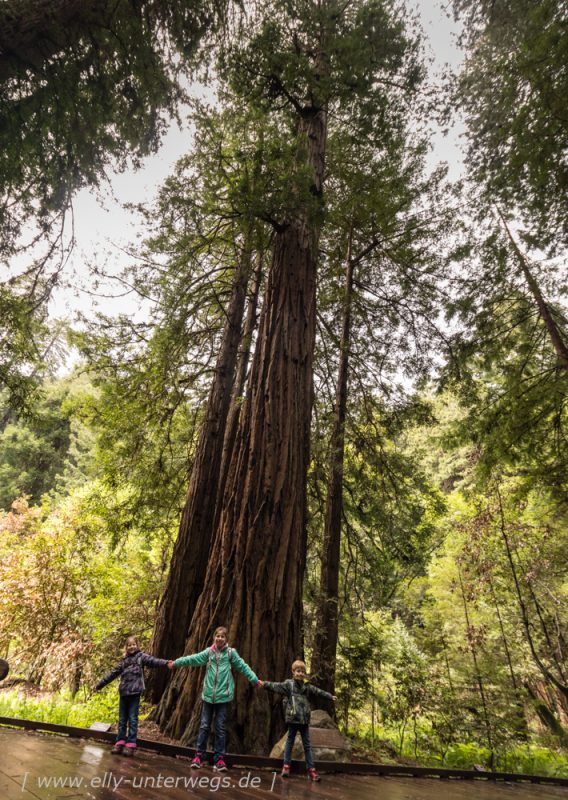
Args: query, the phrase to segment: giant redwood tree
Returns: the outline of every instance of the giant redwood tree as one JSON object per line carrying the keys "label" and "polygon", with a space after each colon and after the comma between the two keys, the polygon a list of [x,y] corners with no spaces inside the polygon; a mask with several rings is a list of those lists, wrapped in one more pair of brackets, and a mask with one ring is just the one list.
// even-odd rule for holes
{"label": "giant redwood tree", "polygon": [[[315,331],[316,275],[324,205],[324,172],[329,113],[336,124],[356,107],[361,126],[365,126],[371,108],[384,117],[389,113],[387,95],[393,82],[409,87],[418,76],[414,43],[405,36],[403,26],[388,2],[339,3],[302,1],[294,3],[271,3],[257,10],[258,17],[247,22],[253,32],[246,44],[232,48],[221,65],[232,89],[246,101],[280,116],[295,143],[288,190],[289,209],[275,220],[271,265],[264,297],[256,348],[227,477],[223,502],[215,532],[204,588],[192,618],[185,649],[188,653],[208,644],[214,625],[227,624],[230,639],[260,676],[280,679],[286,676],[292,659],[302,653],[302,585],[305,557],[306,476],[309,457],[309,434],[313,389],[312,380]],[[268,698],[237,681],[232,748],[265,752],[279,729],[279,715],[272,713]],[[187,741],[196,729],[201,675],[191,670],[176,675],[161,702],[157,717],[166,732]]]}
{"label": "giant redwood tree", "polygon": [[[224,328],[218,349],[213,378],[193,459],[188,489],[164,591],[160,601],[151,644],[152,651],[166,657],[183,649],[192,615],[203,588],[215,521],[220,512],[219,497],[223,495],[226,474],[235,437],[235,427],[256,320],[256,308],[264,264],[266,225],[258,217],[269,215],[271,208],[271,192],[262,190],[275,176],[264,164],[266,157],[264,146],[265,132],[257,114],[255,126],[251,117],[228,106],[221,112],[206,112],[204,108],[196,119],[198,152],[184,160],[193,170],[189,189],[175,181],[177,202],[189,215],[198,233],[188,234],[186,224],[177,225],[177,241],[181,248],[199,248],[201,260],[208,263],[214,250],[221,265],[235,252],[238,261],[230,299],[226,306]],[[161,697],[168,675],[155,673],[149,681],[152,699],[156,702]],[[205,237],[202,231],[209,228],[216,232]],[[243,320],[248,293],[250,302]]]}

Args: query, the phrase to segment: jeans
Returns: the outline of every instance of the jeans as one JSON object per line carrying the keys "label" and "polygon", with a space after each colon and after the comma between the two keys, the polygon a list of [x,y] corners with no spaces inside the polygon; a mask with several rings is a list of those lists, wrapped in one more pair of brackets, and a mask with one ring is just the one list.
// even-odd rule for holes
{"label": "jeans", "polygon": [[215,765],[220,759],[224,759],[226,743],[226,722],[229,703],[210,703],[204,700],[202,710],[199,732],[196,747],[196,754],[202,758],[206,752],[208,739],[213,717],[215,714],[215,732],[214,761]]}
{"label": "jeans", "polygon": [[[135,743],[137,738],[138,720],[140,700],[140,694],[132,695],[121,695],[119,703],[119,717],[117,741],[125,741],[130,744]],[[128,727],[128,738],[127,735],[127,725]]]}
{"label": "jeans", "polygon": [[306,769],[314,769],[314,762],[309,733],[309,726],[306,724],[288,723],[288,732],[284,755],[284,763],[289,765],[291,762],[292,751],[297,732],[299,732],[301,736],[304,749]]}

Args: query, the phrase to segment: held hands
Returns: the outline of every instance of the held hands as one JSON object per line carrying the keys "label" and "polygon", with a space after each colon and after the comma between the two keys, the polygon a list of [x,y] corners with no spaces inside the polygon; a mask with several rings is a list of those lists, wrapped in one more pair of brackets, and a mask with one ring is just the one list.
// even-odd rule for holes
{"label": "held hands", "polygon": [[256,688],[262,688],[264,684],[264,682],[260,679],[259,678],[256,684],[255,683]]}
{"label": "held hands", "polygon": [[172,660],[168,660],[167,665],[168,669],[172,670],[175,668],[174,665],[174,661]]}

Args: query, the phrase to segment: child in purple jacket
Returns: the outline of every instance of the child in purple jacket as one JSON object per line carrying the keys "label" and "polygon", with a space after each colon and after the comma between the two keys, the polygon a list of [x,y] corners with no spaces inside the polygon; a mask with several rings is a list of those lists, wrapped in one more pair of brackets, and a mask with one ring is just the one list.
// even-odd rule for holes
{"label": "child in purple jacket", "polygon": [[95,692],[100,690],[120,675],[119,693],[120,697],[119,706],[119,717],[117,739],[111,752],[115,754],[122,753],[127,756],[133,756],[136,745],[139,710],[141,695],[145,689],[143,667],[167,667],[169,661],[151,656],[141,651],[136,637],[131,636],[127,639],[124,659],[100,681],[95,685]]}

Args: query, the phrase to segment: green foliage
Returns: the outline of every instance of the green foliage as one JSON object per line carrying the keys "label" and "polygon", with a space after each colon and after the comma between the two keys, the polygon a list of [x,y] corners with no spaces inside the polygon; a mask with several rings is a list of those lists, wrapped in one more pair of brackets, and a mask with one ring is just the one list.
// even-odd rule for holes
{"label": "green foliage", "polygon": [[93,434],[86,422],[84,412],[91,390],[85,378],[71,377],[43,384],[42,395],[34,406],[33,415],[25,419],[9,408],[4,407],[4,424],[0,434],[0,508],[8,510],[15,499],[25,494],[33,504],[38,503],[43,494],[57,490],[63,492],[87,479],[92,468]]}
{"label": "green foliage", "polygon": [[555,776],[564,778],[568,777],[568,760],[565,754],[545,747],[529,746],[524,747],[518,746],[499,756],[498,763],[498,768],[505,772],[518,772],[528,774]]}
{"label": "green foliage", "polygon": [[[188,64],[173,57],[179,51],[188,60],[205,31],[214,24],[217,9],[209,4],[182,0],[168,4],[167,10],[158,3],[101,2],[93,10],[88,7],[68,17],[65,2],[59,2],[50,14],[32,0],[15,9],[5,2],[0,19],[13,30],[18,56],[3,55],[0,79],[5,80],[0,107],[0,185],[3,197],[17,201],[3,204],[1,249],[4,255],[11,253],[23,220],[35,217],[46,232],[57,212],[67,207],[74,192],[82,186],[98,185],[110,163],[123,169],[129,157],[137,163],[147,154],[154,151],[181,96],[178,72]],[[21,15],[31,14],[32,24],[23,26]],[[27,28],[27,36],[17,40]]]}
{"label": "green foliage", "polygon": [[[563,694],[547,676],[562,680],[566,631],[566,530],[564,506],[555,503],[545,483],[528,474],[514,478],[493,475],[490,483],[475,480],[479,461],[473,449],[462,446],[453,458],[443,450],[451,440],[446,431],[468,423],[454,397],[438,396],[430,407],[437,417],[424,417],[407,438],[414,457],[446,491],[445,510],[433,517],[435,549],[427,555],[424,575],[400,580],[380,612],[371,614],[369,604],[373,596],[367,584],[351,579],[344,599],[337,678],[340,723],[380,757],[390,745],[399,755],[424,763],[471,767],[478,763],[495,769],[565,775]],[[355,592],[362,614],[349,617],[345,611]],[[527,638],[523,613],[528,623],[533,646]],[[348,550],[341,563],[348,563],[354,552]],[[507,554],[507,542],[512,554],[514,573]],[[393,576],[393,564],[384,573]],[[376,577],[379,573],[374,566],[369,572]],[[489,728],[491,747],[486,746]]]}
{"label": "green foliage", "polygon": [[[88,728],[95,722],[106,722],[110,724],[116,722],[118,706],[116,692],[101,692],[88,696],[72,695],[66,690],[52,693],[30,694],[20,689],[4,689],[0,694],[0,715],[22,719],[28,719],[56,724]],[[141,711],[141,717],[144,718],[144,707]]]}
{"label": "green foliage", "polygon": [[[515,773],[564,777],[568,774],[568,761],[565,755],[556,751],[543,747],[526,745],[513,747],[509,750],[498,755],[495,767],[498,771]],[[473,744],[457,744],[450,747],[443,763],[446,768],[470,769],[477,765],[481,765],[489,770],[489,752],[486,748]]]}
{"label": "green foliage", "polygon": [[[335,114],[347,110],[351,115],[357,107],[361,125],[369,126],[371,116],[380,124],[396,107],[395,92],[384,87],[394,75],[398,75],[401,96],[411,92],[422,76],[422,69],[417,60],[418,38],[409,35],[409,27],[393,3],[376,0],[346,4],[335,2],[319,4],[304,0],[257,5],[252,21],[252,33],[244,44],[229,46],[223,54],[221,65],[222,73],[237,94],[266,110],[279,109],[283,103],[298,110],[312,101],[318,109],[328,105]],[[319,42],[320,50],[315,49],[314,44]]]}
{"label": "green foliage", "polygon": [[160,543],[151,548],[132,528],[129,538],[114,550],[102,518],[93,508],[99,486],[90,484],[54,504],[45,501],[42,507],[30,507],[22,500],[15,503],[12,511],[0,519],[2,534],[0,549],[0,649],[10,661],[15,677],[25,677],[47,689],[57,689],[66,685],[76,691],[82,683],[91,684],[100,673],[118,661],[127,635],[137,635],[143,642],[150,634],[156,602],[163,585],[164,552]]}
{"label": "green foliage", "polygon": [[[343,488],[343,532],[340,571],[340,618],[344,614],[347,627],[352,616],[375,611],[393,605],[401,587],[423,573],[439,536],[437,522],[444,509],[444,498],[430,480],[415,457],[407,439],[407,426],[428,416],[426,407],[419,402],[389,408],[388,403],[377,403],[371,396],[359,403],[356,392],[346,423],[346,437]],[[314,430],[310,476],[310,508],[307,594],[316,594],[318,570],[317,537],[322,525],[322,504],[326,474],[321,464],[328,451],[321,446],[328,441],[327,420],[318,414]]]}
{"label": "green foliage", "polygon": [[[455,298],[446,305],[449,317],[460,330],[450,339],[451,353],[443,372],[443,385],[450,387],[460,405],[460,416],[449,435],[463,446],[470,445],[476,452],[478,471],[484,482],[494,469],[521,473],[548,486],[559,501],[566,501],[566,419],[565,398],[568,385],[568,373],[561,365],[549,331],[542,318],[533,289],[528,284],[520,264],[518,255],[498,226],[499,222],[492,217],[479,225],[475,237],[471,237],[472,250],[458,260],[454,286]],[[550,263],[543,263],[522,255],[547,306],[561,341],[568,342],[568,331],[564,306],[559,297],[564,275]]]}
{"label": "green foliage", "polygon": [[[451,745],[443,756],[437,756],[432,753],[430,742],[431,730],[420,721],[417,734],[418,748],[410,737],[401,754],[404,758],[413,761],[419,760],[421,765],[430,765],[453,769],[473,769],[481,766],[490,772],[490,754],[487,748],[475,743],[456,743]],[[499,772],[514,772],[519,774],[564,777],[568,776],[568,759],[565,753],[551,748],[532,745],[518,745],[497,754],[492,767]],[[397,744],[396,731],[385,725],[378,725],[375,730],[375,736],[371,737],[370,728],[362,726],[351,732],[359,749],[364,749],[366,757],[381,763],[398,763],[392,756]]]}
{"label": "green foliage", "polygon": [[464,39],[468,49],[464,71],[459,79],[459,103],[465,112],[469,139],[468,161],[477,184],[482,186],[489,203],[502,203],[506,209],[519,209],[537,247],[555,250],[568,242],[566,142],[567,138],[567,122],[564,110],[568,87],[565,65],[568,58],[565,8],[554,0],[502,0],[492,3],[475,0],[455,0],[454,9],[464,20]]}
{"label": "green foliage", "polygon": [[42,395],[39,389],[42,379],[50,375],[59,362],[62,348],[62,333],[60,324],[48,320],[47,299],[52,288],[41,267],[32,270],[21,276],[13,276],[0,281],[0,318],[2,322],[0,333],[0,402],[3,407],[0,428],[4,427],[8,418],[6,414],[8,409],[29,416]]}
{"label": "green foliage", "polygon": [[100,187],[110,169],[119,170],[140,165],[144,157],[155,151],[184,94],[180,79],[196,61],[196,51],[202,38],[216,27],[225,12],[224,0],[213,3],[183,0],[166,3],[105,0],[91,5],[58,0],[50,4],[36,0],[8,1],[0,9],[1,50],[0,67],[0,254],[9,274],[0,281],[0,316],[3,328],[0,338],[0,390],[8,389],[11,407],[28,409],[36,399],[37,375],[45,372],[45,362],[54,344],[47,326],[47,304],[74,243],[72,225],[66,217],[74,195],[81,187]]}

